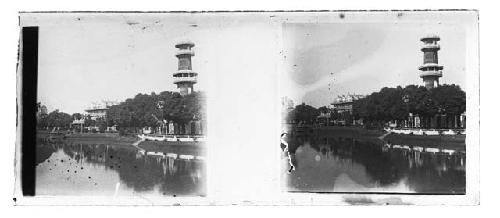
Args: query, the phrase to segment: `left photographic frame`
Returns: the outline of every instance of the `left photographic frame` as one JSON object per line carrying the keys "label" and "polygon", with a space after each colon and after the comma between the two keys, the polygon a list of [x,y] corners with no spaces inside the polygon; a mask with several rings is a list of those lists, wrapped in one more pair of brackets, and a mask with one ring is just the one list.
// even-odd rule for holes
{"label": "left photographic frame", "polygon": [[[198,70],[203,69],[203,42],[196,42],[201,30],[181,16],[141,16],[135,15],[112,16],[96,13],[20,13],[21,32],[20,37],[18,75],[18,87],[21,93],[18,97],[19,141],[17,156],[18,161],[18,196],[55,197],[150,198],[202,198],[207,195],[206,150],[207,121],[206,116],[206,83]],[[198,48],[202,51],[201,58],[194,58]]]}

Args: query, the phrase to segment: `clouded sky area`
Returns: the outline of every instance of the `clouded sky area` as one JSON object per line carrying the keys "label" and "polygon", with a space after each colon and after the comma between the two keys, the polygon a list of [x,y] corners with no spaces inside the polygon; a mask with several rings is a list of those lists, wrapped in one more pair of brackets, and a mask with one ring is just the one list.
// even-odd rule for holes
{"label": "clouded sky area", "polygon": [[[188,40],[195,43],[195,55],[192,59],[192,69],[198,73],[198,82],[194,87],[195,91],[205,91],[211,80],[224,75],[219,72],[231,73],[241,67],[246,67],[241,62],[252,64],[256,61],[263,63],[259,58],[249,59],[247,55],[256,57],[256,50],[263,50],[254,44],[270,47],[271,42],[262,43],[265,37],[271,39],[273,35],[269,36],[269,24],[261,20],[264,17],[241,16],[237,18],[226,14],[179,13],[153,14],[118,14],[58,13],[56,14],[24,14],[21,18],[21,26],[36,25],[40,27],[39,39],[38,100],[49,107],[49,111],[56,109],[69,113],[81,112],[93,103],[103,100],[123,101],[140,93],[146,93],[168,91],[177,91],[177,87],[173,83],[173,73],[177,71],[178,60],[175,56],[177,50],[174,46],[177,42]],[[253,74],[245,71],[254,71],[258,68],[247,67],[239,71],[248,75]],[[225,74],[226,79],[233,76]],[[237,54],[242,51],[247,51],[242,54]]]}
{"label": "clouded sky area", "polygon": [[346,23],[283,23],[284,68],[282,93],[294,100],[296,104],[305,103],[318,107],[330,104],[337,95],[350,94],[369,94],[379,90],[383,87],[405,86],[410,84],[423,85],[418,68],[423,62],[423,54],[420,50],[422,43],[419,38],[432,33],[441,36],[439,56],[439,64],[444,66],[443,75],[440,79],[440,84],[458,84],[465,90],[466,85],[465,76],[467,72],[466,63],[466,40],[468,27],[471,23],[471,16],[462,17],[451,14],[444,19],[416,19],[406,20],[396,17],[379,22],[373,22],[368,19],[364,22]]}
{"label": "clouded sky area", "polygon": [[[177,70],[176,43],[187,39],[195,43],[195,55],[192,59],[193,70],[199,73],[194,89],[208,91],[221,97],[231,94],[231,99],[244,99],[250,94],[266,89],[268,93],[278,92],[293,99],[296,104],[303,102],[318,107],[330,104],[336,96],[349,93],[368,94],[386,86],[393,87],[411,84],[422,84],[418,69],[423,61],[420,38],[428,34],[440,35],[439,63],[445,67],[440,83],[457,84],[465,89],[467,34],[478,34],[470,29],[475,17],[452,13],[409,13],[413,15],[396,16],[397,13],[358,13],[353,12],[340,19],[337,13],[239,13],[173,13],[155,14],[103,13],[91,14],[87,13],[21,14],[21,26],[39,26],[38,100],[48,107],[50,111],[56,109],[69,113],[81,112],[93,103],[104,100],[123,101],[140,93],[177,91],[172,75]],[[371,19],[376,15],[390,14],[390,19]],[[279,78],[280,87],[265,88],[263,84],[272,85]],[[327,22],[318,22],[327,17]],[[218,88],[209,90],[211,85]]]}

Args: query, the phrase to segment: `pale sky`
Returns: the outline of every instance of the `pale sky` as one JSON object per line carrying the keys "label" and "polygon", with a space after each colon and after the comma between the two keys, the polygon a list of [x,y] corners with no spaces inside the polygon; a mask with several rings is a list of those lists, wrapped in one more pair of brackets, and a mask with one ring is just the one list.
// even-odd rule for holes
{"label": "pale sky", "polygon": [[345,23],[285,23],[283,27],[284,65],[283,77],[285,78],[282,92],[294,100],[296,104],[305,103],[318,107],[327,105],[332,102],[337,95],[349,94],[369,94],[384,87],[406,86],[410,84],[423,85],[418,68],[423,62],[423,54],[420,50],[422,43],[419,39],[427,34],[438,34],[441,38],[440,45],[442,49],[438,52],[439,64],[444,66],[443,75],[440,79],[440,84],[459,84],[465,91],[466,83],[466,46],[467,29],[473,21],[472,16],[458,16],[451,14],[444,19],[440,17],[435,19],[429,15],[430,19],[414,18],[409,21],[395,17],[378,23],[365,18],[365,22]]}
{"label": "pale sky", "polygon": [[[272,85],[276,79],[280,80],[280,87],[274,85],[268,93],[278,92],[293,99],[296,104],[303,102],[318,107],[330,104],[337,95],[350,93],[369,94],[385,86],[394,87],[398,85],[422,84],[418,69],[423,60],[419,38],[428,34],[440,35],[439,63],[444,66],[441,83],[455,83],[465,88],[465,74],[467,70],[465,63],[466,38],[472,23],[477,21],[474,16],[457,16],[452,13],[437,13],[433,16],[412,16],[419,13],[410,13],[410,18],[393,18],[374,21],[373,16],[385,13],[357,13],[347,14],[346,18],[335,20],[337,13],[255,13],[251,14],[237,13],[199,13],[133,14],[45,13],[45,14],[21,14],[21,26],[40,25],[39,55],[38,101],[48,106],[49,111],[56,109],[69,113],[81,112],[93,102],[104,100],[122,101],[137,94],[166,91],[178,91],[171,76],[177,69],[175,42],[189,40],[195,43],[195,55],[192,59],[193,70],[199,73],[195,90],[209,91],[211,86],[217,86],[210,91],[222,98],[229,90],[234,98],[244,98],[262,87],[263,80],[270,80],[264,84]],[[292,22],[294,17],[300,17],[301,22]],[[328,22],[320,22],[322,18],[328,18]]]}
{"label": "pale sky", "polygon": [[[177,49],[173,46],[180,41],[189,40],[195,43],[195,55],[192,59],[193,70],[198,72],[198,82],[194,87],[195,91],[206,90],[209,78],[215,76],[217,70],[226,67],[217,65],[224,56],[235,56],[242,47],[230,44],[243,26],[252,32],[255,25],[265,23],[256,19],[235,19],[222,15],[193,14],[25,14],[21,16],[21,26],[36,25],[40,26],[39,51],[38,100],[47,105],[50,111],[56,109],[69,113],[81,112],[93,102],[104,100],[122,101],[139,93],[146,93],[166,91],[177,91],[176,85],[174,85],[172,75],[177,69],[178,60],[175,56]],[[249,34],[243,33],[239,35],[248,38]],[[238,64],[238,62],[233,62],[226,65]]]}

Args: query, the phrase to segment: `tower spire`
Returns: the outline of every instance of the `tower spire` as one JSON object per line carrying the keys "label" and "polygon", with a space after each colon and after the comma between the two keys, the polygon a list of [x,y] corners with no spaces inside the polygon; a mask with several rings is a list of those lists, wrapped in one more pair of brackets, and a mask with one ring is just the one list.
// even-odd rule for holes
{"label": "tower spire", "polygon": [[174,80],[174,84],[176,84],[179,89],[180,94],[183,96],[193,93],[193,86],[197,81],[197,73],[192,70],[191,57],[194,56],[194,52],[191,48],[195,46],[195,44],[189,41],[183,41],[176,44],[175,47],[179,49],[176,54],[176,56],[178,59],[178,70],[173,74]]}
{"label": "tower spire", "polygon": [[420,40],[424,43],[421,49],[423,53],[423,65],[420,66],[419,69],[421,71],[420,76],[423,80],[425,87],[429,89],[439,86],[439,78],[442,77],[442,72],[443,66],[438,64],[438,52],[440,48],[439,44],[437,43],[440,39],[440,37],[436,35],[431,35],[420,38]]}

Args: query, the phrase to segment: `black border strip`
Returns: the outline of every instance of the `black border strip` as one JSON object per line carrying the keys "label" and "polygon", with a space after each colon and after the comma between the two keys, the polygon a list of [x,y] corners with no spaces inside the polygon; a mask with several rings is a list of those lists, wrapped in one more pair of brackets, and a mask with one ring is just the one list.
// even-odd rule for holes
{"label": "black border strip", "polygon": [[38,39],[39,27],[22,27],[22,59],[22,72],[21,76],[22,80],[21,85],[22,101],[20,105],[21,114],[21,180],[22,192],[24,196],[35,196],[36,173],[35,169],[36,157],[36,113],[37,109],[36,105],[37,97],[37,85],[38,63]]}

